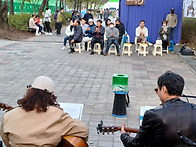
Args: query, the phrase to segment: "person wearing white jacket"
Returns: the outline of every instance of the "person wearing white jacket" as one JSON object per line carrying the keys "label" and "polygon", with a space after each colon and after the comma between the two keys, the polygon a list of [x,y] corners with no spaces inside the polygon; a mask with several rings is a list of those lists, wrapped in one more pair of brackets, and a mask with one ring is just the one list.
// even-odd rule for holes
{"label": "person wearing white jacket", "polygon": [[70,20],[70,24],[71,25],[67,26],[65,33],[66,35],[64,39],[64,45],[62,49],[63,50],[64,50],[67,42],[68,39],[69,41],[69,37],[72,36],[73,36],[74,32],[74,24],[72,20]]}

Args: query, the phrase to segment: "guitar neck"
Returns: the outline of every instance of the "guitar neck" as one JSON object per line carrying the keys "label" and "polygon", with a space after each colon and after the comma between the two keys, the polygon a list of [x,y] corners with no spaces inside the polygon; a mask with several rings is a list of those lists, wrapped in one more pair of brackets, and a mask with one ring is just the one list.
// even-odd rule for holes
{"label": "guitar neck", "polygon": [[[138,129],[131,128],[127,127],[124,128],[126,132],[135,133],[139,132],[138,131]],[[118,126],[117,129],[118,130],[120,131],[122,127]],[[116,129],[115,128],[115,130],[116,130]]]}

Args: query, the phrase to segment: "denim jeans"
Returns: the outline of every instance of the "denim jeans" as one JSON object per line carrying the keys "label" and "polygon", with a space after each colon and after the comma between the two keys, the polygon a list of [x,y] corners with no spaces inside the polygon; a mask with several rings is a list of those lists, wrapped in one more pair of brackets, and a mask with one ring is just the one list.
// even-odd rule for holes
{"label": "denim jeans", "polygon": [[170,28],[170,40],[172,40],[173,41],[175,29],[175,26],[174,28]]}
{"label": "denim jeans", "polygon": [[69,41],[69,36],[66,36],[64,39],[64,45],[65,47],[68,39]]}
{"label": "denim jeans", "polygon": [[119,44],[118,39],[108,39],[107,44],[106,51],[105,51],[107,54],[110,47],[112,43],[113,44],[116,46],[117,52],[118,54],[119,52]]}

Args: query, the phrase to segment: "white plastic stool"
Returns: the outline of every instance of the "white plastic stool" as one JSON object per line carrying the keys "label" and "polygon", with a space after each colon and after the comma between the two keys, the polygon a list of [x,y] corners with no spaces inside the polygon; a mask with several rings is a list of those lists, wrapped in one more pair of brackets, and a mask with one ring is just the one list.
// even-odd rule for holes
{"label": "white plastic stool", "polygon": [[97,52],[99,55],[101,52],[101,47],[100,43],[95,43],[94,48],[94,52]]}
{"label": "white plastic stool", "polygon": [[169,52],[168,47],[167,45],[167,49],[162,49],[162,52],[166,52],[168,55]]}
{"label": "white plastic stool", "polygon": [[74,46],[74,50],[79,52],[80,54],[82,50],[81,47],[81,43],[74,43],[73,46]]}
{"label": "white plastic stool", "polygon": [[114,54],[117,55],[117,50],[115,45],[113,44],[112,43],[109,49],[108,54],[109,56],[111,52],[112,53],[116,53]]}
{"label": "white plastic stool", "polygon": [[155,54],[160,54],[162,57],[162,44],[154,44],[154,48],[152,53],[154,57],[155,56],[157,55]]}
{"label": "white plastic stool", "polygon": [[147,56],[145,55],[148,54],[148,48],[147,50],[148,44],[144,43],[140,43],[140,47],[138,51],[138,55],[141,54],[143,54],[143,56]]}
{"label": "white plastic stool", "polygon": [[132,53],[132,49],[131,51],[132,44],[130,43],[124,43],[122,54],[123,55],[124,54],[128,54],[129,57]]}

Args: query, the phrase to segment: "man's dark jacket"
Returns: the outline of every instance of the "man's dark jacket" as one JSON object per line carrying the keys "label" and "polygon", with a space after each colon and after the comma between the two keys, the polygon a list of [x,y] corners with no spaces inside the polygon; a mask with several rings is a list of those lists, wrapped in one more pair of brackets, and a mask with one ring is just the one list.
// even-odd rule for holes
{"label": "man's dark jacket", "polygon": [[123,23],[119,23],[121,24],[115,26],[119,31],[119,37],[120,37],[124,36],[122,35],[125,34],[125,28]]}
{"label": "man's dark jacket", "polygon": [[134,138],[129,136],[128,134],[124,133],[121,135],[121,139],[125,147],[179,147],[189,147],[183,143],[182,142],[177,134],[177,131],[182,131],[183,135],[189,138],[193,141],[196,142],[196,105],[182,101],[178,98],[174,98],[174,99],[169,100],[164,104],[161,107],[153,109],[146,111],[144,115],[142,124],[140,127],[139,131],[136,136]]}
{"label": "man's dark jacket", "polygon": [[73,38],[75,41],[81,42],[82,41],[83,31],[81,26],[79,25],[77,28],[75,25]]}
{"label": "man's dark jacket", "polygon": [[[101,26],[100,31],[100,39],[104,39],[105,29],[103,26]],[[96,32],[95,32],[97,27],[94,27],[92,30],[93,38],[97,39],[99,38],[95,38],[96,36]]]}
{"label": "man's dark jacket", "polygon": [[87,25],[90,18],[93,19],[93,15],[90,13],[86,13],[84,16],[85,21],[86,19],[86,23]]}

